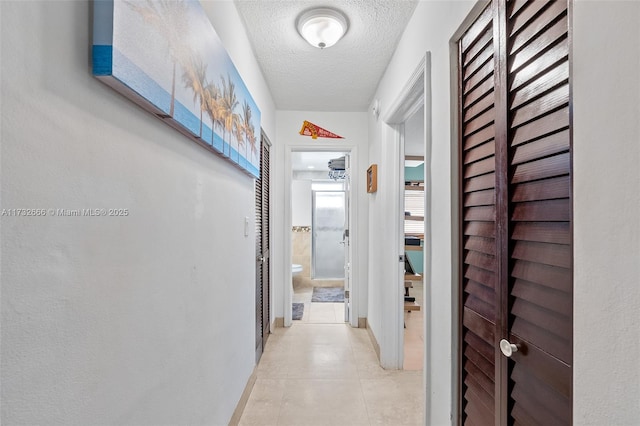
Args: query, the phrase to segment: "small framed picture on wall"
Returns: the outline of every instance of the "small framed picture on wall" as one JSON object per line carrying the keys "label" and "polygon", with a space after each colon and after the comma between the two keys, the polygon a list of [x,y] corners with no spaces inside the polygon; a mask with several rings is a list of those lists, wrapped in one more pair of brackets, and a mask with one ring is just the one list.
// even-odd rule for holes
{"label": "small framed picture on wall", "polygon": [[367,170],[367,192],[370,193],[375,193],[377,190],[377,166],[376,164],[372,164]]}

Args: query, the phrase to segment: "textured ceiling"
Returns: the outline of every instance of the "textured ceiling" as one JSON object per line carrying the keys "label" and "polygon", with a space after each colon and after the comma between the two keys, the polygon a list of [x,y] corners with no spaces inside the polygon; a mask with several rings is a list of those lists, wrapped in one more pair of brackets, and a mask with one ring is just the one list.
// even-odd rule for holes
{"label": "textured ceiling", "polygon": [[[256,55],[273,96],[277,108],[281,110],[338,111],[366,111],[372,99],[380,79],[417,4],[415,0],[305,0],[297,1],[275,0],[234,0],[244,22]],[[333,47],[321,50],[306,43],[297,32],[296,21],[300,13],[315,7],[329,7],[341,10],[349,19],[349,28],[344,38]]]}

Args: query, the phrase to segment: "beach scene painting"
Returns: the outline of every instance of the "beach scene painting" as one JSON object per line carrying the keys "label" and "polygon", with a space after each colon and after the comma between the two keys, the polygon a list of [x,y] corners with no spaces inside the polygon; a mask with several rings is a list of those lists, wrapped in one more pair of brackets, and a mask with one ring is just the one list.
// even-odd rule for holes
{"label": "beach scene painting", "polygon": [[260,153],[260,112],[198,0],[94,0],[93,74],[98,78],[209,150],[223,156],[254,177],[259,177]]}

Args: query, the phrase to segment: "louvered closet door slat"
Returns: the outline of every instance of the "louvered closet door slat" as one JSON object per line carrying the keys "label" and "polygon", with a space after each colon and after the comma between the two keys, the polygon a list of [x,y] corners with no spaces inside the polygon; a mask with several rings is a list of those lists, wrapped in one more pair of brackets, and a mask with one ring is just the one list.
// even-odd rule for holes
{"label": "louvered closet door slat", "polygon": [[514,165],[531,161],[540,158],[567,151],[569,148],[569,141],[570,135],[568,129],[551,134],[521,146],[518,146],[512,143],[513,149],[512,163]]}
{"label": "louvered closet door slat", "polygon": [[510,422],[525,424],[571,424],[572,300],[571,184],[570,124],[569,105],[570,101],[567,0],[555,2],[535,1],[524,4],[508,2],[507,22],[509,75],[509,164],[510,258],[509,294],[511,307],[508,339],[523,349],[514,355],[510,370],[509,413]]}
{"label": "louvered closet door slat", "polygon": [[261,217],[262,227],[262,250],[265,260],[262,264],[262,325],[263,345],[266,341],[270,331],[270,256],[270,212],[269,208],[270,202],[270,146],[262,135],[261,148],[261,171],[262,200],[261,207],[262,213]]}
{"label": "louvered closet door slat", "polygon": [[496,276],[495,205],[495,109],[492,8],[488,7],[465,34],[460,43],[460,84],[462,91],[460,102],[461,132],[461,144],[460,163],[462,198],[462,256],[463,260],[461,288],[463,296],[462,304],[461,407],[462,424],[469,425],[493,424],[495,420],[495,347],[496,296],[495,289]]}
{"label": "louvered closet door slat", "polygon": [[[512,53],[520,49],[524,45],[544,31],[544,29],[554,24],[557,19],[563,17],[562,13],[566,6],[561,2],[540,2],[542,9],[537,11],[538,15],[533,15],[529,14],[529,17],[533,16],[528,23],[522,18],[522,23],[527,25],[523,28],[512,24],[510,37],[511,41],[510,48]],[[535,11],[532,7],[527,10]]]}
{"label": "louvered closet door slat", "polygon": [[[487,6],[469,29],[465,32],[460,41],[460,50],[466,54],[462,58],[462,63],[466,65],[469,58],[474,58],[477,54],[477,50],[473,47],[481,43],[487,33],[486,29],[489,27],[493,19],[493,14],[491,8]],[[487,36],[491,37],[492,33]]]}
{"label": "louvered closet door slat", "polygon": [[262,235],[263,229],[262,225],[263,201],[263,188],[261,179],[255,179],[255,221],[256,243],[256,298],[255,302],[256,320],[256,330],[255,341],[257,358],[261,357],[263,342],[262,338],[263,322],[262,324],[263,314],[263,271],[262,262],[259,260],[262,255],[263,250],[262,243]]}
{"label": "louvered closet door slat", "polygon": [[520,50],[513,54],[511,58],[511,70],[514,72],[544,51],[555,44],[566,36],[567,19],[565,16],[561,21],[557,22],[551,27],[543,33],[537,36],[533,41],[526,45]]}
{"label": "louvered closet door slat", "polygon": [[486,81],[490,84],[485,85],[484,83],[476,88],[471,95],[475,96],[469,99],[468,105],[465,108],[464,123],[468,122],[484,112],[494,104],[494,100],[492,96],[493,88],[491,80]]}
{"label": "louvered closet door slat", "polygon": [[494,135],[495,135],[494,125],[491,125],[470,136],[465,136],[464,145],[464,154],[466,155],[470,153],[469,149],[476,147],[481,148],[487,147],[491,147],[488,149],[493,149],[493,152],[489,155],[494,155],[495,153]]}
{"label": "louvered closet door slat", "polygon": [[525,87],[519,86],[520,90],[514,89],[512,92],[511,108],[516,108],[528,101],[537,94],[546,92],[548,90],[565,82],[569,72],[569,66],[568,62],[561,62],[538,75],[540,76],[532,81],[528,77],[522,70],[518,75],[518,76],[522,75],[521,80],[527,83]]}
{"label": "louvered closet door slat", "polygon": [[[487,410],[492,411],[493,407],[490,405],[493,403],[493,399],[487,391],[483,389],[481,385],[474,380],[471,376],[467,376],[467,377],[464,383],[467,388],[467,393],[473,395],[473,398],[467,397],[469,399],[479,400],[481,403]],[[468,357],[474,356],[472,352],[468,354],[464,354]]]}
{"label": "louvered closet door slat", "polygon": [[555,46],[543,52],[533,60],[518,71],[517,74],[513,75],[509,82],[511,90],[514,90],[528,83],[533,78],[537,78],[541,77],[541,74],[564,60],[568,54],[568,43],[567,39],[561,39]]}

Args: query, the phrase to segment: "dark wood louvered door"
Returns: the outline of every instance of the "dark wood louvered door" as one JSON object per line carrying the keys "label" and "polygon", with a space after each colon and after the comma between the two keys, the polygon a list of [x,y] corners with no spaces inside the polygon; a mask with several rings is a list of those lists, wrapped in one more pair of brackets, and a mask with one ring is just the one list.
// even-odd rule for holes
{"label": "dark wood louvered door", "polygon": [[[494,425],[523,424],[556,425],[571,424],[572,378],[572,324],[571,145],[568,1],[514,1],[494,0],[459,41],[460,73],[461,263],[460,422],[464,424]],[[498,348],[502,339],[507,349],[513,344],[518,350],[508,357]]]}
{"label": "dark wood louvered door", "polygon": [[571,425],[572,341],[572,320],[571,149],[568,9],[567,0],[551,2],[507,2],[506,25],[508,61],[508,124],[509,236],[509,285],[505,295],[510,307],[509,316],[504,318],[508,327],[507,340],[521,347],[508,364],[510,395],[508,419],[518,424]]}
{"label": "dark wood louvered door", "polygon": [[498,278],[498,267],[496,253],[496,185],[495,96],[493,25],[493,9],[488,7],[459,41],[460,63],[461,151],[462,237],[462,294],[461,371],[462,382],[461,387],[463,425],[488,425],[495,423],[496,379],[496,352],[495,347],[498,312],[496,299]]}
{"label": "dark wood louvered door", "polygon": [[256,180],[255,187],[256,223],[256,340],[255,344],[256,350],[256,363],[260,359],[270,331],[270,213],[270,187],[269,183],[270,175],[270,144],[264,133],[261,138],[260,150],[261,154],[260,167],[260,178]]}

